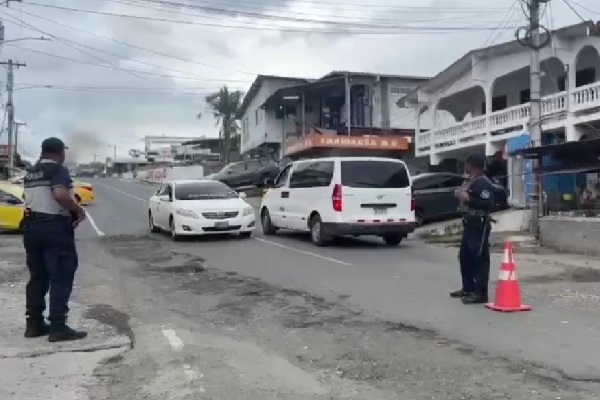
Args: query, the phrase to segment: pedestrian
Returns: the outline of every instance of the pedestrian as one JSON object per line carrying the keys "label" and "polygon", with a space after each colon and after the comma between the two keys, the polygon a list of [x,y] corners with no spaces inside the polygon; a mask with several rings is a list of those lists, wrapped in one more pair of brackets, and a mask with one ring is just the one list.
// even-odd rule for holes
{"label": "pedestrian", "polygon": [[459,200],[463,218],[463,230],[459,254],[460,269],[462,278],[462,289],[451,293],[450,296],[454,298],[461,298],[464,304],[479,304],[488,302],[488,287],[490,268],[490,260],[489,239],[492,220],[490,214],[494,205],[494,185],[484,173],[485,165],[485,156],[477,154],[471,154],[466,161],[466,172],[469,177],[465,184],[456,194]]}
{"label": "pedestrian", "polygon": [[[67,325],[68,304],[72,290],[75,272],[78,266],[78,257],[76,249],[74,232],[79,223],[85,219],[86,213],[74,200],[72,190],[72,181],[68,170],[64,165],[66,147],[62,140],[52,137],[42,141],[41,158],[27,173],[24,179],[26,216],[23,241],[26,253],[26,261],[30,276],[26,289],[26,312],[27,320],[25,337],[31,338],[49,335],[49,341],[54,342],[84,339],[88,333],[74,330]],[[45,296],[49,291],[49,326],[45,323],[44,314],[46,307]]]}

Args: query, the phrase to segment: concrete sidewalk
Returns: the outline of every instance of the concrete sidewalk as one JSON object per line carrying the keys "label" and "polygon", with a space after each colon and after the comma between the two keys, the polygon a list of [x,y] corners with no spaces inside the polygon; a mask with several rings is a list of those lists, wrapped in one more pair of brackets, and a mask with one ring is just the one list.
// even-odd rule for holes
{"label": "concrete sidewalk", "polygon": [[23,338],[25,315],[25,284],[27,275],[24,264],[24,253],[19,236],[10,236],[2,235],[0,242],[0,318],[0,372],[0,400],[77,400],[88,399],[86,386],[94,380],[93,373],[96,367],[104,360],[109,359],[129,349],[131,345],[129,338],[117,332],[98,317],[97,306],[88,306],[72,302],[70,321],[74,326],[88,331],[90,336],[85,340],[74,342],[57,344],[49,343],[46,338],[28,339]]}

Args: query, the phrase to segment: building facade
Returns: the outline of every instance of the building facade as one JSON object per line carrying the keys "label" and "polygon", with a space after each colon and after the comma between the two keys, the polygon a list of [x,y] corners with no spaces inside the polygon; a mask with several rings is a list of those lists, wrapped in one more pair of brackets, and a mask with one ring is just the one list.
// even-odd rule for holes
{"label": "building facade", "polygon": [[[251,154],[267,147],[271,153],[283,155],[285,142],[309,135],[320,134],[365,134],[378,135],[383,131],[412,136],[414,132],[415,111],[410,108],[398,108],[395,103],[429,78],[387,75],[339,71],[335,71],[315,80],[259,76],[246,96],[238,117],[241,121],[242,133],[241,148],[242,154]],[[433,120],[425,115],[423,123],[425,127],[432,127],[426,123]]]}
{"label": "building facade", "polygon": [[[469,152],[484,152],[489,156],[504,150],[510,140],[528,133],[530,114],[530,49],[515,41],[472,51],[398,102],[399,107],[412,107],[415,111],[415,156],[428,157],[431,164],[436,165],[451,159],[464,159]],[[541,87],[542,129],[546,136],[551,135],[555,138],[554,142],[569,142],[600,137],[600,40],[596,23],[583,23],[558,29],[542,36],[542,42],[548,43],[541,51]],[[421,122],[423,113],[433,109],[433,129],[424,128]],[[509,179],[513,176],[514,162],[509,162]]]}

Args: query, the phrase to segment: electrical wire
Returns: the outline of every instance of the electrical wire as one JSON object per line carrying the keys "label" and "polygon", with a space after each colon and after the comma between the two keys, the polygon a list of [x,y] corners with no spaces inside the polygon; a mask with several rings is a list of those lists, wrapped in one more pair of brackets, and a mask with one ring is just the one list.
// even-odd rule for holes
{"label": "electrical wire", "polygon": [[596,15],[600,15],[600,11],[593,10],[588,7],[581,4],[573,0],[570,0],[570,3],[577,6],[586,11]]}
{"label": "electrical wire", "polygon": [[583,22],[588,22],[575,8],[572,3],[568,0],[562,0]]}
{"label": "electrical wire", "polygon": [[341,29],[333,30],[315,29],[314,27],[306,28],[281,27],[249,25],[231,25],[184,20],[176,20],[164,18],[158,18],[136,15],[132,15],[74,8],[36,3],[25,3],[29,6],[35,6],[74,12],[116,17],[121,18],[188,25],[193,25],[220,28],[285,32],[314,33],[321,34],[344,35],[354,34],[365,35],[398,35],[421,34],[446,34],[456,32],[488,31],[494,29],[487,27],[470,27],[450,26],[446,27],[434,26],[422,27],[406,26],[391,30],[387,29]]}
{"label": "electrical wire", "polygon": [[158,96],[203,96],[211,94],[218,90],[220,88],[204,88],[204,91],[189,91],[191,88],[186,88],[182,90],[174,90],[168,91],[161,88],[146,88],[124,87],[117,87],[71,86],[44,84],[21,84],[14,90],[55,90],[62,91],[85,92],[91,92],[113,94],[124,94],[155,95]]}
{"label": "electrical wire", "polygon": [[94,37],[105,40],[138,50],[146,52],[155,55],[180,61],[204,67],[222,70],[227,70],[241,74],[243,74],[255,76],[260,74],[253,72],[245,71],[234,69],[228,69],[222,66],[218,66],[207,64],[158,51],[145,47],[120,40],[107,36],[102,35],[76,27],[26,11],[20,11],[24,14],[44,21],[49,22],[70,30],[80,33],[82,32]]}
{"label": "electrical wire", "polygon": [[202,78],[194,78],[155,73],[147,71],[136,71],[109,65],[99,64],[76,59],[46,52],[39,50],[21,46],[13,43],[5,43],[5,45],[21,49],[22,50],[38,54],[54,58],[72,62],[82,64],[108,69],[122,71],[126,71],[159,77],[163,77],[173,79],[177,79],[197,81],[229,82],[238,83],[247,83],[247,80],[241,80]]}
{"label": "electrical wire", "polygon": [[[5,12],[0,11],[1,14],[8,15],[29,29],[47,36],[63,44],[97,60],[111,65],[115,68],[128,73],[139,78],[147,80],[147,78],[140,74],[144,73],[142,70],[141,72],[124,69],[114,63],[83,50],[77,47],[78,46],[112,56],[120,59],[124,58],[121,55],[91,46],[70,40],[48,32],[38,28],[28,23]],[[159,69],[181,73],[189,77],[193,77],[193,75],[181,70],[162,66],[144,61],[133,59],[127,59],[129,61],[154,67]],[[15,23],[14,21],[6,20],[8,22]]]}
{"label": "electrical wire", "polygon": [[[377,21],[371,18],[365,19],[369,23],[361,23],[354,18],[352,21],[343,21],[338,17],[334,20],[314,19],[314,13],[312,18],[298,18],[301,13],[294,12],[292,17],[289,12],[284,14],[280,11],[276,15],[270,14],[266,14],[264,10],[256,11],[248,11],[238,8],[232,9],[210,6],[205,6],[187,3],[183,3],[170,0],[108,0],[121,4],[150,9],[164,9],[184,15],[189,15],[189,12],[182,12],[178,10],[191,10],[204,12],[204,14],[193,14],[205,18],[223,20],[222,18],[208,17],[205,13],[230,17],[242,17],[256,19],[263,19],[287,22],[312,23],[346,27],[373,28],[398,28],[398,20],[392,20],[388,19],[385,24],[373,24]],[[422,20],[415,20],[414,16],[409,20],[411,23],[420,22],[440,22],[445,20],[439,18]],[[478,16],[480,17],[486,14],[479,13],[468,17]],[[320,15],[320,17],[331,17],[331,15]],[[455,21],[458,17],[454,16],[450,21]],[[163,8],[149,7],[152,5],[161,7]]]}

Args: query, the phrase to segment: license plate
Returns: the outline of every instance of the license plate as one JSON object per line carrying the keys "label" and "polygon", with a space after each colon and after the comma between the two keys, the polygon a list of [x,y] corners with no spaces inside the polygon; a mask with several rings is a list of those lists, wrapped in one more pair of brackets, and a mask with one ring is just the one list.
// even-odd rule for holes
{"label": "license plate", "polygon": [[215,227],[218,228],[225,228],[229,226],[229,222],[227,221],[218,221],[220,222],[215,222]]}
{"label": "license plate", "polygon": [[386,215],[387,213],[387,209],[383,208],[375,208],[374,211],[375,215]]}

